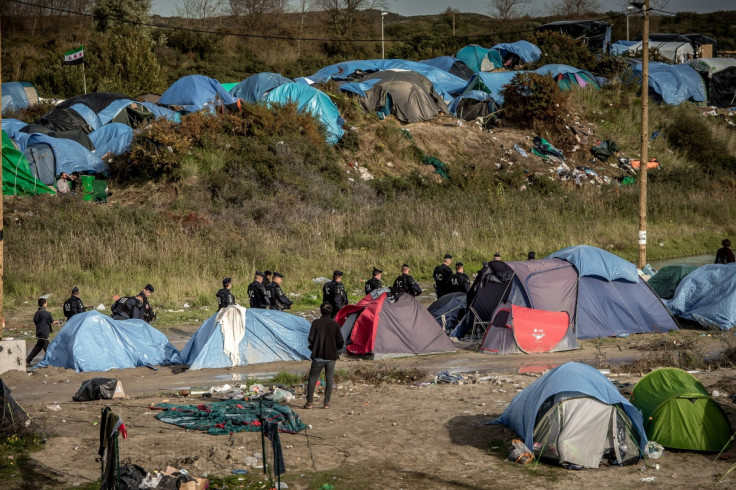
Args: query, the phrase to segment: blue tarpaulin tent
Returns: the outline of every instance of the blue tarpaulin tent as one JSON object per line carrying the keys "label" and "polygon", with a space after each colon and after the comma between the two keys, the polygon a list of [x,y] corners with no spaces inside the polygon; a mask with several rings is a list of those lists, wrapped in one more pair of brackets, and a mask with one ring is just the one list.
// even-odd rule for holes
{"label": "blue tarpaulin tent", "polygon": [[[667,105],[678,105],[686,101],[705,102],[707,98],[704,82],[696,70],[686,64],[671,65],[663,63],[651,62],[649,66],[649,75],[648,80],[650,91],[656,93]],[[640,63],[633,66],[633,75],[641,80],[643,67]]]}
{"label": "blue tarpaulin tent", "polygon": [[[623,397],[610,381],[597,370],[588,365],[572,362],[568,362],[548,372],[515,396],[500,418],[492,422],[502,424],[514,430],[523,440],[527,447],[537,451],[536,445],[555,447],[561,460],[585,466],[590,466],[564,457],[563,450],[573,458],[592,459],[596,468],[608,444],[622,444],[626,442],[624,438],[631,434],[640,451],[636,451],[623,445],[615,448],[616,458],[625,461],[629,455],[633,456],[634,462],[639,460],[648,443],[641,412]],[[569,410],[566,415],[559,414],[558,433],[546,432],[551,438],[534,437],[541,424],[547,422],[543,417],[561,401],[578,399],[582,397],[592,398],[603,404],[621,409],[628,420],[622,420],[615,414],[607,420],[595,420],[587,413],[586,406],[577,405],[578,411]],[[601,439],[601,447],[591,447],[597,439]],[[612,425],[616,430],[611,435]],[[624,457],[622,451],[629,453]]]}
{"label": "blue tarpaulin tent", "polygon": [[463,93],[463,95],[475,90],[486,92],[492,96],[497,105],[503,105],[504,99],[501,93],[504,87],[509,84],[514,77],[520,73],[525,73],[522,71],[504,71],[502,72],[495,72],[489,73],[479,72],[469,81]]}
{"label": "blue tarpaulin tent", "polygon": [[181,115],[179,112],[163,107],[151,102],[141,102],[141,106],[142,105],[152,112],[157,119],[164,118],[171,121],[177,123],[181,123]]}
{"label": "blue tarpaulin tent", "polygon": [[577,308],[575,313],[576,333],[578,339],[583,339],[635,333],[660,332],[678,329],[677,324],[654,291],[644,281],[639,279],[635,265],[607,251],[585,245],[580,245],[563,249],[550,255],[551,258],[559,258],[572,264],[578,272],[578,287]]}
{"label": "blue tarpaulin tent", "polygon": [[574,84],[580,87],[592,87],[596,89],[600,88],[599,82],[593,74],[586,70],[573,67],[568,65],[560,64],[549,64],[541,67],[534,72],[541,75],[549,75],[553,77],[563,91],[569,91]]}
{"label": "blue tarpaulin tent", "polygon": [[252,75],[239,83],[229,91],[232,96],[243,100],[252,103],[259,101],[263,98],[266,93],[282,84],[294,82],[290,79],[275,73],[264,72]]}
{"label": "blue tarpaulin tent", "polygon": [[38,94],[36,89],[31,83],[23,82],[7,82],[1,84],[0,89],[2,93],[2,115],[10,112],[22,110],[38,104]]}
{"label": "blue tarpaulin tent", "polygon": [[128,151],[133,140],[134,132],[130,126],[120,123],[109,123],[92,132],[88,135],[95,147],[95,154],[102,157],[109,153],[115,155],[119,155]]}
{"label": "blue tarpaulin tent", "polygon": [[[13,139],[18,145],[20,150],[25,153],[32,171],[38,159],[51,160],[48,164],[54,175],[50,177],[43,177],[40,172],[34,172],[35,175],[48,185],[52,185],[54,177],[59,175],[63,172],[70,174],[76,171],[83,172],[94,172],[107,174],[107,167],[99,156],[91,152],[75,141],[62,138],[56,138],[40,133],[29,133],[18,132]],[[41,157],[41,153],[46,156]]]}
{"label": "blue tarpaulin tent", "polygon": [[215,104],[217,99],[226,105],[233,104],[235,100],[230,93],[226,91],[218,81],[211,78],[200,75],[189,75],[178,80],[167,89],[162,95],[158,103],[159,105],[182,106],[186,112],[196,112],[203,109],[206,106]]}
{"label": "blue tarpaulin tent", "polygon": [[170,343],[165,335],[142,320],[133,320],[117,321],[94,310],[75,315],[65,324],[50,344],[43,361],[35,367],[45,367],[50,366],[74,369],[78,372],[87,371],[106,371],[112,369],[119,369],[172,364],[181,364],[182,360],[178,350]]}
{"label": "blue tarpaulin tent", "polygon": [[335,144],[344,134],[342,127],[344,121],[340,116],[338,109],[329,96],[317,89],[307,85],[295,83],[287,83],[279,86],[270,91],[264,99],[268,105],[296,103],[299,111],[310,113],[322,123],[326,130],[328,143]]}
{"label": "blue tarpaulin tent", "polygon": [[716,327],[722,330],[729,330],[736,325],[736,263],[728,264],[713,264],[700,267],[691,272],[683,278],[676,290],[673,299],[663,301],[672,314],[686,319],[695,321],[706,327]]}
{"label": "blue tarpaulin tent", "polygon": [[456,54],[457,59],[463,61],[473,72],[477,73],[482,71],[487,72],[492,71],[503,66],[503,61],[498,51],[472,44],[461,48]]}
{"label": "blue tarpaulin tent", "polygon": [[537,46],[530,42],[525,40],[522,40],[511,43],[501,43],[494,46],[491,49],[499,52],[505,62],[510,55],[515,55],[525,64],[535,62],[541,57],[542,53],[540,49]]}
{"label": "blue tarpaulin tent", "polygon": [[442,56],[431,59],[422,60],[421,63],[429,65],[435,68],[438,68],[468,81],[473,76],[474,71],[470,68],[462,61],[457,58],[450,56]]}
{"label": "blue tarpaulin tent", "polygon": [[11,118],[2,118],[2,130],[6,132],[9,137],[14,138],[19,133],[21,129],[28,125],[26,122]]}
{"label": "blue tarpaulin tent", "polygon": [[[309,359],[308,338],[310,323],[303,318],[284,312],[259,309],[247,309],[235,306],[226,309],[237,308],[242,310],[245,317],[244,326],[244,335],[238,344],[238,358],[235,363],[225,351],[225,341],[223,324],[227,330],[227,323],[222,321],[218,313],[207,319],[189,340],[182,352],[183,361],[193,369],[240,366],[279,361],[297,361]],[[225,331],[225,335],[232,335],[232,332]]]}

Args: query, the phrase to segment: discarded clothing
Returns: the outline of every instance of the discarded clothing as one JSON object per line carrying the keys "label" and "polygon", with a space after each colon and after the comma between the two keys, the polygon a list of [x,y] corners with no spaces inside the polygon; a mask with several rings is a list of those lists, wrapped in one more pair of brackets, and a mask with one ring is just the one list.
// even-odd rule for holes
{"label": "discarded clothing", "polygon": [[530,149],[534,154],[546,160],[552,157],[557,158],[564,161],[563,153],[546,140],[540,136],[536,136],[533,140],[534,147]]}
{"label": "discarded clothing", "polygon": [[114,394],[118,380],[113,378],[107,378],[98,377],[84,381],[77,392],[73,397],[73,401],[78,402],[105,399],[111,399]]}
{"label": "discarded clothing", "polygon": [[593,155],[597,158],[604,162],[615,153],[619,151],[618,145],[614,141],[607,139],[600,142],[590,150]]}
{"label": "discarded clothing", "polygon": [[[237,432],[253,432],[261,430],[260,408],[261,402],[257,401],[228,400],[217,402],[210,402],[198,405],[179,405],[168,403],[161,403],[152,408],[163,411],[155,417],[163,422],[189,429],[203,431],[213,435],[222,435]],[[263,418],[267,421],[272,421],[278,423],[278,430],[282,432],[295,433],[302,431],[306,426],[300,419],[299,415],[290,408],[268,400],[262,400]]]}
{"label": "discarded clothing", "polygon": [[273,452],[273,465],[274,473],[278,476],[286,472],[284,463],[280,438],[278,431],[278,424],[273,421],[267,421],[264,425],[263,430],[266,436],[272,444]]}
{"label": "discarded clothing", "polygon": [[443,179],[449,179],[449,170],[446,164],[435,157],[424,155],[422,158],[422,162],[426,165],[433,165],[435,169],[435,173],[439,174]]}
{"label": "discarded clothing", "polygon": [[457,384],[464,380],[463,376],[459,374],[450,374],[449,371],[444,371],[437,374],[437,383],[442,383]]}

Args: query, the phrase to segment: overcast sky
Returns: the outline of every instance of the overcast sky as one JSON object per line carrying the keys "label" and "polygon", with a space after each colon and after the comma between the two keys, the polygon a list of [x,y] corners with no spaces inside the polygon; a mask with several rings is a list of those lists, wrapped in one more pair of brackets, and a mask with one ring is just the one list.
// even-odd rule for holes
{"label": "overcast sky", "polygon": [[[488,13],[488,0],[388,0],[389,11],[405,15],[416,15],[437,14],[443,12],[450,6],[457,9],[461,12],[471,12]],[[680,11],[711,12],[721,10],[736,10],[736,0],[670,0],[667,10],[675,12]],[[153,12],[165,16],[175,15],[176,7],[180,0],[153,0]],[[623,10],[624,0],[601,0],[602,11],[614,10]],[[540,14],[546,11],[545,5],[555,0],[532,0],[532,7],[533,13]]]}

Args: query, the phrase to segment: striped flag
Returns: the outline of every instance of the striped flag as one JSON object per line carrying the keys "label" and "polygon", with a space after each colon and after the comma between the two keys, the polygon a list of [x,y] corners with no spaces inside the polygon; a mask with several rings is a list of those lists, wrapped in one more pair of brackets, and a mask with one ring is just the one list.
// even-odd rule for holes
{"label": "striped flag", "polygon": [[64,63],[68,65],[75,65],[83,63],[84,59],[84,47],[83,45],[79,47],[64,53]]}

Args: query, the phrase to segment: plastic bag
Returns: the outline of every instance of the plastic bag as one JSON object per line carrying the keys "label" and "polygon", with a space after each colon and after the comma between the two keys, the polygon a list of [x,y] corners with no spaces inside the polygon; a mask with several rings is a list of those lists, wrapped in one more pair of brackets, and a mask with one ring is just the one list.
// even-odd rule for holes
{"label": "plastic bag", "polygon": [[290,391],[284,390],[280,388],[276,388],[273,393],[273,401],[279,403],[286,403],[294,399],[296,397]]}
{"label": "plastic bag", "polygon": [[514,439],[512,442],[512,449],[509,455],[509,460],[516,462],[520,464],[528,464],[534,460],[534,456],[527,446],[519,439]]}
{"label": "plastic bag", "polygon": [[645,457],[649,459],[659,459],[662,455],[664,451],[664,447],[658,443],[654,441],[649,441],[647,446],[645,450]]}

